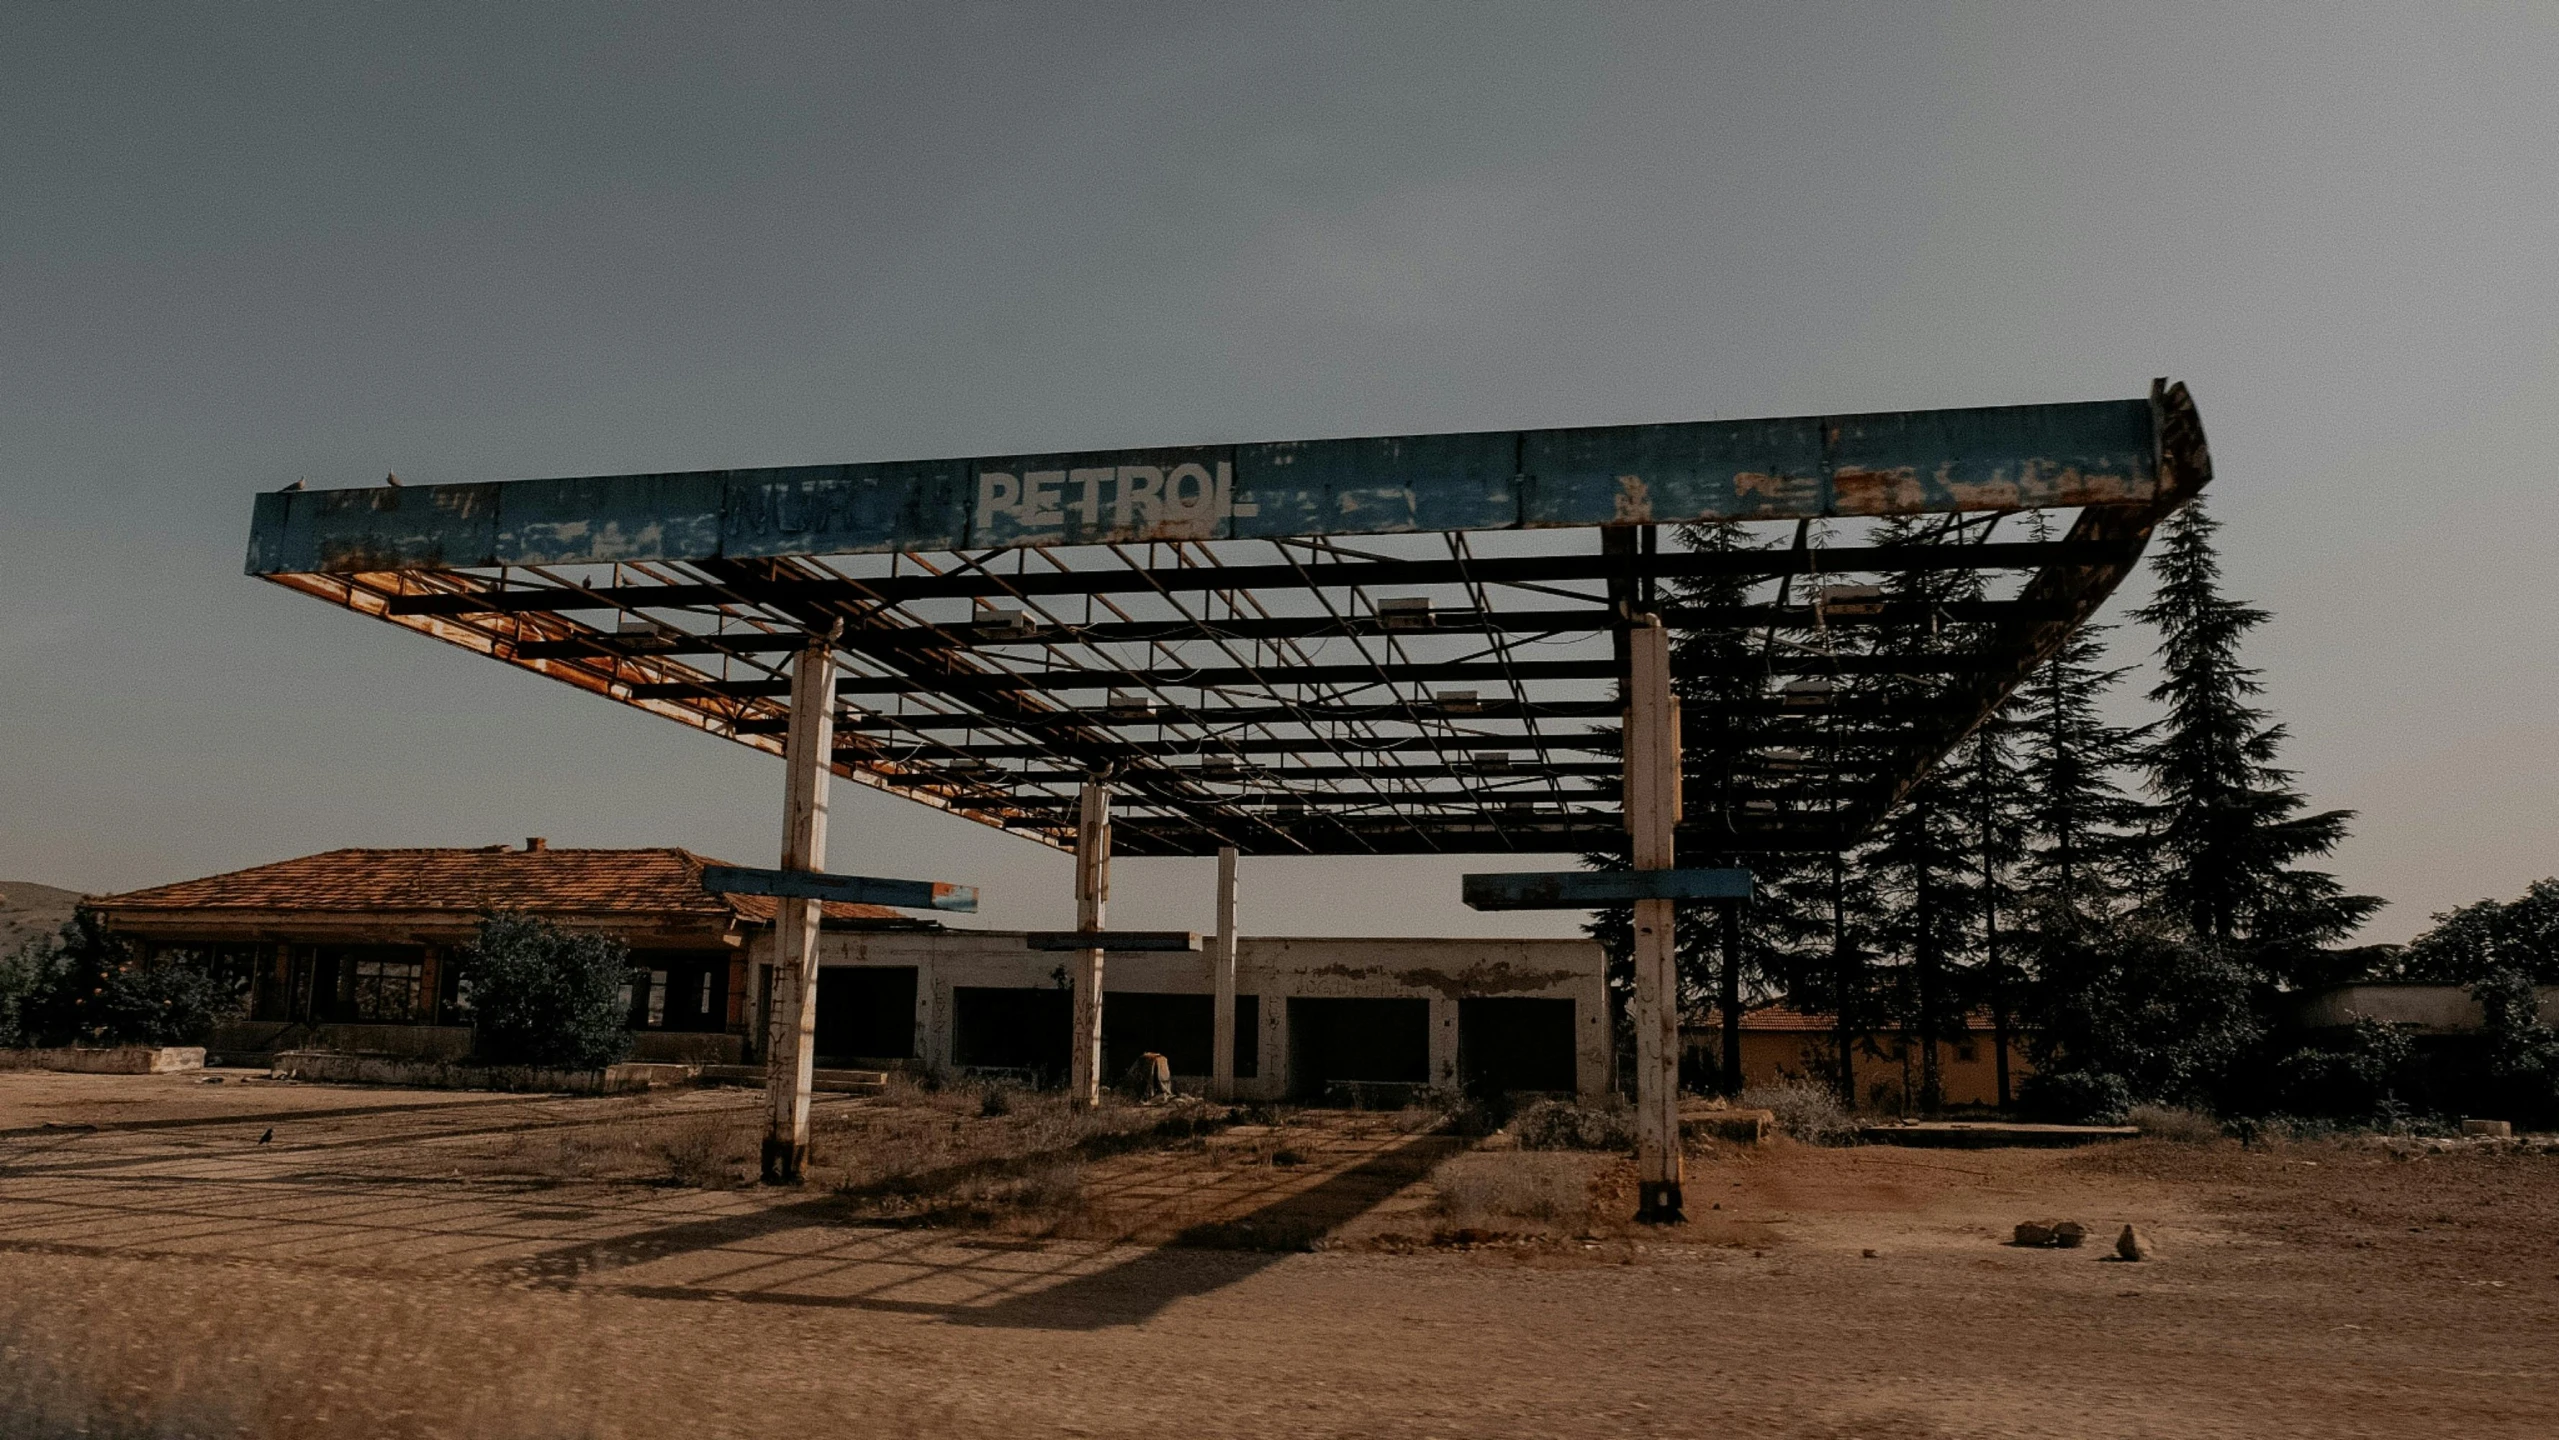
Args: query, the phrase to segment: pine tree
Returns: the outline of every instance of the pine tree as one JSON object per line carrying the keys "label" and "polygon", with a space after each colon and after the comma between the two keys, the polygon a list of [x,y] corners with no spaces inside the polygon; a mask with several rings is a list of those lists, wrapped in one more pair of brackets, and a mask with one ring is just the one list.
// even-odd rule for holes
{"label": "pine tree", "polygon": [[[1977,881],[1964,801],[1973,784],[1969,755],[1962,747],[1942,758],[1883,821],[1864,860],[1878,904],[1878,936],[1904,965],[1885,987],[1917,1047],[1919,1104],[1932,1111],[1943,1104],[1940,1046],[1961,1030],[1963,961],[1970,949]],[[1938,607],[1980,598],[1982,581],[1977,570],[1903,571],[1885,587],[1888,599],[1904,607],[1917,606],[1924,618],[1883,628],[1874,644],[1885,653],[1918,656],[1961,652],[1971,647],[1968,630]],[[1947,522],[1895,517],[1878,524],[1875,539],[1882,546],[1964,543],[1964,533]],[[1935,698],[1936,686],[1916,676],[1895,676],[1874,687],[1877,695],[1888,702],[1919,703]]]}
{"label": "pine tree", "polygon": [[2159,588],[2137,618],[2157,629],[2163,678],[2148,696],[2166,710],[2138,759],[2158,804],[2148,837],[2156,857],[2155,900],[2198,938],[2245,950],[2270,978],[2294,981],[2311,971],[2318,945],[2349,933],[2383,903],[2375,897],[2346,894],[2332,875],[2296,868],[2297,862],[2331,852],[2346,837],[2350,810],[2303,814],[2306,801],[2277,761],[2286,730],[2248,701],[2263,690],[2258,671],[2239,663],[2240,644],[2268,613],[2224,597],[2213,539],[2219,527],[2197,501],[2171,519],[2153,568]]}
{"label": "pine tree", "polygon": [[2004,1108],[2013,1102],[2009,1057],[2013,1018],[2021,1001],[2022,967],[2016,962],[2027,927],[2021,922],[2028,905],[2027,867],[2033,796],[2017,754],[2011,706],[1988,719],[1972,736],[1961,803],[1971,835],[1974,865],[1974,895],[1978,910],[1978,959],[1975,988],[1991,1015],[1997,1103]]}
{"label": "pine tree", "polygon": [[[1720,1023],[1718,1086],[1728,1092],[1741,1088],[1740,1023],[1745,1008],[1783,988],[1806,931],[1795,875],[1801,862],[1744,847],[1741,835],[1779,792],[1765,753],[1778,739],[1775,719],[1763,710],[1771,637],[1735,625],[1730,613],[1759,599],[1753,579],[1707,573],[1676,581],[1668,598],[1673,612],[1700,612],[1703,622],[1674,629],[1673,670],[1682,705],[1684,808],[1688,835],[1731,835],[1732,846],[1680,857],[1683,865],[1732,865],[1752,871],[1757,895],[1748,907],[1683,906],[1676,931],[1684,989],[1713,996]],[[1692,552],[1729,555],[1765,547],[1742,523],[1720,522],[1681,527],[1676,540]]]}
{"label": "pine tree", "polygon": [[2113,627],[2090,623],[2074,633],[2022,688],[2014,711],[2028,813],[2029,852],[2025,862],[2029,888],[2039,906],[2082,920],[2105,914],[2134,884],[2146,807],[2125,792],[2117,778],[2138,761],[2146,729],[2106,724],[2100,715],[2104,697],[2128,667],[2105,667],[2105,639]]}

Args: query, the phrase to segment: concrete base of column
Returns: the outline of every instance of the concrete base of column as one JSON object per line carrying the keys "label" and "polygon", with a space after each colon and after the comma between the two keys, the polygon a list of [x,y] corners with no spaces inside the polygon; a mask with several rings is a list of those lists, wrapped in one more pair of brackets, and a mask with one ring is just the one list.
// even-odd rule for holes
{"label": "concrete base of column", "polygon": [[1684,1221],[1682,1186],[1676,1182],[1645,1182],[1639,1185],[1639,1207],[1635,1218],[1639,1224],[1678,1224]]}

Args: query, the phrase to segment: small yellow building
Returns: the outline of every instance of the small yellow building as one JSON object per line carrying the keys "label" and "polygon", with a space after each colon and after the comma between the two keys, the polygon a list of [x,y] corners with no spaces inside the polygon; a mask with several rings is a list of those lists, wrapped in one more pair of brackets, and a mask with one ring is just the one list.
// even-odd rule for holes
{"label": "small yellow building", "polygon": [[[1800,1078],[1834,1085],[1840,1072],[1837,1017],[1774,1004],[1746,1010],[1741,1017],[1741,1069],[1746,1086]],[[1923,1080],[1922,1047],[1905,1027],[1861,1030],[1852,1037],[1851,1064],[1860,1108],[1899,1115],[1919,1108]],[[1938,1070],[1944,1105],[1951,1107],[1996,1107],[1999,1103],[1997,1057],[1992,1018],[1986,1011],[1967,1016],[1961,1034],[1939,1038]],[[1721,1071],[1722,1018],[1719,1011],[1681,1026],[1684,1074],[1709,1081]],[[2008,1047],[2011,1094],[2032,1070],[2025,1054],[2027,1035],[2012,1027]]]}

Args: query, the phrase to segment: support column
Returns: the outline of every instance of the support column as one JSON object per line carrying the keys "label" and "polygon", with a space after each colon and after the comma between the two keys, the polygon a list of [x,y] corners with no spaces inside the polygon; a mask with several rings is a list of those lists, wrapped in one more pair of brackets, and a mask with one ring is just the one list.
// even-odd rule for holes
{"label": "support column", "polygon": [[[821,903],[812,899],[784,898],[777,903],[776,952],[766,1016],[766,1058],[769,1123],[762,1153],[762,1177],[766,1183],[798,1183],[808,1152]],[[794,661],[785,754],[787,769],[786,810],[780,869],[821,872],[825,865],[834,700],[834,662],[831,636],[813,639]]]}
{"label": "support column", "polygon": [[[1069,1083],[1070,1102],[1078,1108],[1098,1107],[1102,1085],[1102,1024],[1104,951],[1098,948],[1077,952],[1072,975],[1072,1028]],[[1077,930],[1088,933],[1104,929],[1108,891],[1108,867],[1110,844],[1110,791],[1106,782],[1090,779],[1082,786],[1076,858]]]}
{"label": "support column", "polygon": [[[1675,954],[1675,902],[1651,898],[1634,902],[1634,1026],[1637,1055],[1638,1221],[1675,1224],[1682,1219],[1683,1160],[1679,1126],[1679,1007]],[[1627,817],[1634,870],[1673,869],[1675,831],[1681,799],[1678,715],[1671,685],[1668,636],[1655,618],[1641,615],[1628,635],[1630,665],[1624,738]]]}
{"label": "support column", "polygon": [[1219,849],[1215,907],[1215,935],[1213,955],[1213,1041],[1211,1098],[1225,1103],[1235,1100],[1237,965],[1237,850],[1229,845]]}

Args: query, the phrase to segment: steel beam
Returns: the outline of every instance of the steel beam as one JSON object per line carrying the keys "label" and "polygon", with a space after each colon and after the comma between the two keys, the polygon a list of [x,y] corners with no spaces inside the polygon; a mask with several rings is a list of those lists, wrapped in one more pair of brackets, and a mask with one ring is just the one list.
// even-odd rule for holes
{"label": "steel beam", "polygon": [[988,599],[1135,594],[1487,586],[1600,582],[1623,573],[1636,577],[1777,579],[1793,576],[1914,573],[1962,570],[2027,570],[2135,559],[2139,550],[2086,541],[2025,541],[1703,553],[1674,551],[1616,557],[1589,553],[1456,559],[1330,560],[1306,563],[949,573],[628,585],[471,588],[393,596],[386,612],[394,616],[698,608],[728,605],[842,604],[867,609],[929,599]]}

